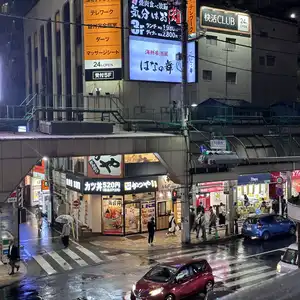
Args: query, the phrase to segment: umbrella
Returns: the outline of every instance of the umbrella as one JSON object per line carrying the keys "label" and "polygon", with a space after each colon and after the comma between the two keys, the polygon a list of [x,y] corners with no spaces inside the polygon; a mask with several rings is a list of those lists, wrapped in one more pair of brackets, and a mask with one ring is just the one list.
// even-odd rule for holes
{"label": "umbrella", "polygon": [[61,215],[57,217],[55,221],[58,223],[73,223],[74,220],[72,216],[68,215]]}

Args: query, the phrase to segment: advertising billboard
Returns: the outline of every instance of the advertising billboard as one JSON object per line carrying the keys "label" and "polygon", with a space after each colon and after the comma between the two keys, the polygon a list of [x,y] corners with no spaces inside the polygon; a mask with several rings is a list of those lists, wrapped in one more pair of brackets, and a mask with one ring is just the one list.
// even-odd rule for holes
{"label": "advertising billboard", "polygon": [[[149,81],[175,83],[180,83],[182,79],[182,65],[179,56],[181,52],[181,42],[163,39],[156,39],[134,36],[129,36],[129,76],[130,80]],[[195,42],[190,42],[188,45],[188,57],[187,61],[188,67],[188,71],[187,78],[189,83],[196,82],[196,73]]]}
{"label": "advertising billboard", "polygon": [[251,35],[251,19],[249,15],[240,12],[236,12],[218,9],[207,7],[201,7],[200,12],[200,25],[201,27],[213,30],[218,30],[237,33],[247,35]]}
{"label": "advertising billboard", "polygon": [[181,36],[181,14],[179,9],[170,5],[166,1],[158,0],[147,1],[133,0],[129,0],[129,19],[130,35],[138,36],[142,36],[151,38],[155,38],[175,40],[180,40]]}
{"label": "advertising billboard", "polygon": [[118,80],[122,79],[122,30],[120,29],[122,25],[121,10],[121,0],[99,1],[84,0],[83,7],[84,24],[91,24],[84,27],[84,49],[85,71],[85,80],[88,81],[114,80]]}
{"label": "advertising billboard", "polygon": [[197,23],[196,4],[196,0],[188,0],[187,5],[187,15],[188,31],[188,35],[189,39],[192,39],[196,37],[197,29]]}

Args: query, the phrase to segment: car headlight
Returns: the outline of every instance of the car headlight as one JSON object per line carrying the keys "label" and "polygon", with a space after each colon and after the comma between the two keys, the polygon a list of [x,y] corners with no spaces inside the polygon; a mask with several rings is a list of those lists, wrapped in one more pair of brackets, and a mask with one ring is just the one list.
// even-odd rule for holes
{"label": "car headlight", "polygon": [[277,272],[280,273],[281,273],[281,266],[278,262],[277,267]]}
{"label": "car headlight", "polygon": [[153,296],[155,296],[159,294],[163,291],[163,287],[150,291],[150,295]]}
{"label": "car headlight", "polygon": [[133,293],[136,289],[136,284],[133,284],[132,289]]}

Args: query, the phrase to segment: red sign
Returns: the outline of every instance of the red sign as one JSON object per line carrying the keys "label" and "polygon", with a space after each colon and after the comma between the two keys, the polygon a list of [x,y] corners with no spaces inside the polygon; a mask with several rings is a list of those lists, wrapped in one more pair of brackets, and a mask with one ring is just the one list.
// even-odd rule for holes
{"label": "red sign", "polygon": [[74,208],[78,208],[80,205],[80,201],[78,200],[74,200],[73,202],[73,206]]}
{"label": "red sign", "polygon": [[300,179],[300,170],[296,170],[292,172],[292,179]]}
{"label": "red sign", "polygon": [[217,182],[209,182],[199,183],[199,186],[224,186],[224,182],[223,181],[219,181]]}
{"label": "red sign", "polygon": [[210,196],[201,195],[197,195],[196,198],[196,207],[197,207],[202,203],[205,209],[205,211],[208,211],[210,206]]}
{"label": "red sign", "polygon": [[222,187],[216,187],[204,188],[202,189],[201,187],[200,191],[201,193],[205,193],[218,192],[224,191],[223,185]]}
{"label": "red sign", "polygon": [[276,183],[278,183],[278,179],[278,178],[282,178],[280,179],[279,180],[282,180],[281,183],[285,183],[286,181],[286,173],[282,172],[272,172],[271,175],[271,182]]}

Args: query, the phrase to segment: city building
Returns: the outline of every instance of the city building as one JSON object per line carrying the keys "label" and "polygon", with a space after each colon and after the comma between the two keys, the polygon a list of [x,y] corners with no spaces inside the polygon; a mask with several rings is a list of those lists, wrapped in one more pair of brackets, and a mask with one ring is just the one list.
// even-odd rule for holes
{"label": "city building", "polygon": [[[147,9],[147,16],[142,14],[144,7],[134,2],[127,4],[121,9],[119,1],[115,3],[114,22],[108,22],[106,17],[99,18],[98,13],[103,10],[98,2],[85,2],[82,8],[80,0],[70,2],[41,0],[35,4],[26,16],[31,18],[40,17],[37,21],[24,20],[26,64],[26,95],[38,95],[35,99],[37,106],[57,109],[53,112],[40,113],[39,119],[56,120],[82,119],[82,114],[76,114],[69,108],[82,107],[88,110],[114,108],[125,118],[170,120],[170,112],[180,101],[181,68],[180,63],[180,22],[176,16],[176,8],[170,8],[165,4],[160,6],[161,13],[168,15],[169,9],[175,17],[157,21],[152,7]],[[195,16],[200,15],[200,38],[189,42],[188,46],[189,64],[188,69],[189,103],[199,103],[209,98],[238,99],[266,106],[279,101],[296,101],[297,50],[294,46],[297,41],[297,26],[293,23],[261,16],[203,7],[195,9]],[[95,114],[85,111],[83,115],[84,119],[95,119]],[[152,27],[152,30],[139,30],[138,25]],[[160,28],[168,25],[170,30],[165,33]],[[196,36],[195,26],[189,36]],[[98,37],[99,33],[105,36],[104,40]],[[112,26],[117,28],[103,28],[103,26]],[[214,24],[214,18],[221,20]],[[227,20],[234,25],[226,25]],[[124,16],[122,24],[121,19],[122,11]],[[94,25],[82,26],[83,23]],[[238,20],[244,23],[238,25]],[[132,28],[127,30],[130,23]]]}

